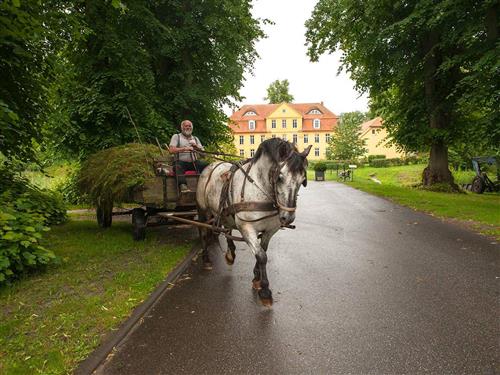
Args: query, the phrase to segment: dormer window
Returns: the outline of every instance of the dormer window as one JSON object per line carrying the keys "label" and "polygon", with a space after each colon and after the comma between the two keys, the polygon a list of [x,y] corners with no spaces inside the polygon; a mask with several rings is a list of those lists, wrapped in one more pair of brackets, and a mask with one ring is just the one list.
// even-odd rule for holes
{"label": "dormer window", "polygon": [[313,122],[313,128],[315,129],[319,129],[320,127],[320,119],[314,119]]}
{"label": "dormer window", "polygon": [[243,115],[246,116],[255,116],[256,114],[256,112],[251,110],[249,111],[248,111]]}
{"label": "dormer window", "polygon": [[248,122],[249,130],[255,130],[255,120],[249,120]]}
{"label": "dormer window", "polygon": [[317,109],[313,109],[311,110],[310,110],[308,114],[320,115],[323,113]]}

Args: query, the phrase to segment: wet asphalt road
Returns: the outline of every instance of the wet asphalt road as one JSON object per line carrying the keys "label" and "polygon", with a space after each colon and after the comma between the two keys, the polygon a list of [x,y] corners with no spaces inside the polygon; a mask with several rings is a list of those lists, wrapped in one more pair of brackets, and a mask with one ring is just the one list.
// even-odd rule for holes
{"label": "wet asphalt road", "polygon": [[212,248],[213,271],[202,271],[198,260],[173,288],[165,294],[127,339],[99,370],[99,374],[339,374],[499,374],[499,246],[489,239],[421,213],[416,212],[340,184],[311,182],[307,188],[301,190],[295,230],[279,231],[269,246],[268,274],[275,301],[271,309],[261,306],[251,286],[254,258],[245,245],[239,243],[235,265],[227,266],[218,247]]}

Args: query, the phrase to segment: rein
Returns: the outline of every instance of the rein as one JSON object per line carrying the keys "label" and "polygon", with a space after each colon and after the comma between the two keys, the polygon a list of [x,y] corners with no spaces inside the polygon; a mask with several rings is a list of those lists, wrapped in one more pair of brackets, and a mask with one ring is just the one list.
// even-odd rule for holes
{"label": "rein", "polygon": [[[211,155],[215,159],[224,162],[231,163],[232,167],[229,171],[229,177],[224,183],[221,193],[219,205],[220,208],[217,217],[214,221],[214,225],[219,225],[221,216],[235,215],[239,212],[246,211],[275,211],[258,219],[246,220],[238,217],[239,220],[247,222],[256,222],[279,215],[279,210],[294,212],[297,206],[290,207],[283,205],[279,202],[277,187],[277,175],[280,169],[276,167],[271,179],[274,196],[270,194],[259,185],[249,174],[250,170],[253,165],[253,158],[249,158],[236,162],[223,159],[217,156],[240,157],[235,155],[197,150],[201,154]],[[229,200],[229,190],[233,180],[234,172],[239,169],[243,173],[244,177],[241,193],[241,202],[230,205]],[[244,191],[247,180],[261,191],[271,201],[267,202],[244,202]],[[216,168],[223,164],[219,162],[210,173],[205,186],[205,197],[206,195],[206,189],[213,173]],[[249,163],[247,171],[242,166]],[[292,152],[284,160],[285,163],[291,156]]]}

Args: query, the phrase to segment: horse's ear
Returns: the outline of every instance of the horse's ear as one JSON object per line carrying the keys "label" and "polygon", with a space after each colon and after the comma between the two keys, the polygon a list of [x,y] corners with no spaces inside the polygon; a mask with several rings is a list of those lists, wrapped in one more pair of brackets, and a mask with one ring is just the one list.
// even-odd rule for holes
{"label": "horse's ear", "polygon": [[312,147],[312,145],[309,145],[305,150],[300,153],[299,153],[301,157],[306,158],[308,155]]}

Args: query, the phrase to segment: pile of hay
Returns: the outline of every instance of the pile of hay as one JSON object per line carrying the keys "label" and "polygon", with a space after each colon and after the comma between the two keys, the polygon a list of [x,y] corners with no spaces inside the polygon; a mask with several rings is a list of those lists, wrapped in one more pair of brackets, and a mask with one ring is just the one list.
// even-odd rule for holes
{"label": "pile of hay", "polygon": [[148,144],[144,145],[133,143],[120,146],[114,147],[100,151],[92,155],[82,166],[77,177],[78,185],[80,192],[87,194],[95,204],[127,202],[130,198],[133,189],[142,185],[145,180],[155,175],[153,162],[155,158],[160,157],[160,152],[157,146]]}

